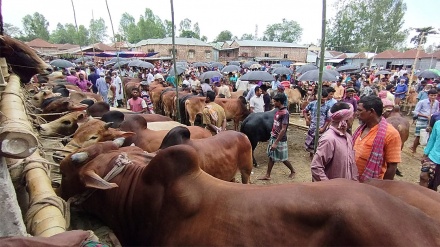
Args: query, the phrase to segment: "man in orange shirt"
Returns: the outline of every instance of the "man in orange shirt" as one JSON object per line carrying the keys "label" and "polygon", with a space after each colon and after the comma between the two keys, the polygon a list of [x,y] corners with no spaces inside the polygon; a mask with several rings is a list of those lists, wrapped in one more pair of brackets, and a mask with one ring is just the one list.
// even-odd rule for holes
{"label": "man in orange shirt", "polygon": [[357,117],[363,124],[357,129],[353,135],[353,139],[356,165],[359,172],[359,179],[361,182],[370,178],[389,179],[394,179],[397,167],[397,164],[401,162],[401,141],[400,136],[396,129],[382,117],[383,107],[381,99],[376,96],[365,96],[358,101],[357,113]]}
{"label": "man in orange shirt", "polygon": [[345,89],[342,85],[341,80],[338,80],[335,87],[334,86],[335,92],[335,94],[334,92],[333,98],[337,100],[338,101],[342,100],[343,96],[344,98]]}

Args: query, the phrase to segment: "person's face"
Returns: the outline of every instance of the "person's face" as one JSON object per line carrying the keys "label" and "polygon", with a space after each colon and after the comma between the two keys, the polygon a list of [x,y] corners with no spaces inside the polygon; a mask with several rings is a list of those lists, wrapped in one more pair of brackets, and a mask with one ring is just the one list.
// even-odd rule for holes
{"label": "person's face", "polygon": [[142,89],[146,91],[149,91],[149,85],[142,85]]}
{"label": "person's face", "polygon": [[260,89],[255,92],[255,93],[258,98],[262,93],[262,90]]}
{"label": "person's face", "polygon": [[111,79],[106,79],[106,81],[105,79],[106,83],[111,83]]}
{"label": "person's face", "polygon": [[84,79],[84,75],[83,74],[79,74],[79,77],[82,81]]}
{"label": "person's face", "polygon": [[346,95],[348,98],[352,98],[353,96],[353,92],[347,92]]}
{"label": "person's face", "polygon": [[328,98],[329,97],[322,97],[321,100],[321,104],[324,104],[325,102]]}
{"label": "person's face", "polygon": [[430,94],[428,95],[430,102],[434,102],[437,98],[438,94]]}
{"label": "person's face", "polygon": [[404,80],[400,80],[400,84],[402,85],[406,82]]}
{"label": "person's face", "polygon": [[373,117],[373,113],[374,111],[373,109],[367,110],[363,107],[363,103],[359,103],[356,111],[356,115],[359,120],[363,122],[366,122]]}
{"label": "person's face", "polygon": [[274,100],[272,100],[272,102],[274,106],[274,107],[279,108],[281,107],[281,105],[280,101]]}
{"label": "person's face", "polygon": [[332,92],[328,94],[327,100],[331,100],[333,97],[334,93]]}
{"label": "person's face", "polygon": [[139,95],[139,92],[137,90],[133,90],[135,91],[132,91],[131,96],[132,94],[132,97],[136,99]]}

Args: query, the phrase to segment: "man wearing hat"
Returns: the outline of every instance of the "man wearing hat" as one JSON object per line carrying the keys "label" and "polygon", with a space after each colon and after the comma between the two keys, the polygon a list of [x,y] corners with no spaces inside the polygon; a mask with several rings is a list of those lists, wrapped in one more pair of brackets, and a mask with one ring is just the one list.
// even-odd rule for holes
{"label": "man wearing hat", "polygon": [[346,94],[344,99],[341,101],[352,105],[353,107],[353,112],[356,112],[357,108],[357,100],[353,97],[355,93],[356,92],[354,88],[347,88],[346,90]]}
{"label": "man wearing hat", "polygon": [[288,159],[288,153],[287,136],[286,134],[289,123],[289,113],[284,105],[287,100],[287,98],[283,93],[279,93],[273,97],[273,102],[274,106],[278,109],[274,117],[274,121],[269,142],[267,149],[267,153],[269,160],[266,176],[257,179],[264,180],[270,180],[270,174],[275,162],[283,162],[287,166],[290,171],[289,178],[293,178],[295,174],[295,171],[292,166]]}

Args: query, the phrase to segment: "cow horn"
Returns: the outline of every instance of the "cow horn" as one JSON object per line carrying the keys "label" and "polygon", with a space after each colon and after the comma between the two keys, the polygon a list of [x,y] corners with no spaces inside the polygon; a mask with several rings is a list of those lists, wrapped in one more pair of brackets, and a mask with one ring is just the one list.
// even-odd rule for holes
{"label": "cow horn", "polygon": [[124,137],[120,137],[113,140],[113,142],[119,147],[121,147],[125,141],[125,138]]}
{"label": "cow horn", "polygon": [[110,183],[106,181],[97,174],[92,170],[88,170],[84,172],[83,180],[86,187],[91,188],[100,189],[105,190],[114,188],[118,187],[118,185],[114,183]]}
{"label": "cow horn", "polygon": [[80,164],[87,160],[88,158],[88,153],[86,152],[77,152],[79,153],[72,154],[71,157],[71,161],[76,164]]}
{"label": "cow horn", "polygon": [[105,123],[104,127],[106,130],[110,128],[112,126],[113,122],[108,122],[106,123]]}

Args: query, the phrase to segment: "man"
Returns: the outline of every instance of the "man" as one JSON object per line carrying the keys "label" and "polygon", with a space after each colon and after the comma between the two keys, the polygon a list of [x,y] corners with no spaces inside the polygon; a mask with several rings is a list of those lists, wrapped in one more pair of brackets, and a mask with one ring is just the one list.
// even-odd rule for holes
{"label": "man", "polygon": [[405,79],[400,79],[400,80],[396,87],[395,88],[395,94],[394,92],[395,98],[395,105],[399,105],[401,101],[405,99],[407,91],[408,91],[408,87],[405,83]]}
{"label": "man", "polygon": [[185,78],[182,83],[182,85],[186,85],[188,88],[190,85],[190,83],[188,79],[191,77],[189,76],[191,75],[187,74],[183,77]]}
{"label": "man", "polygon": [[143,81],[140,83],[141,87],[141,95],[140,93],[141,98],[145,101],[146,105],[147,105],[148,111],[150,114],[154,114],[153,106],[149,93],[149,85],[147,81]]}
{"label": "man", "polygon": [[420,101],[426,99],[428,99],[428,93],[432,88],[432,84],[426,84],[425,82],[425,85],[423,89],[418,93],[417,100]]}
{"label": "man", "polygon": [[67,76],[66,79],[67,82],[73,85],[77,85],[77,84],[79,80],[78,75],[77,77],[76,72],[75,70],[71,70],[70,73],[71,74]]}
{"label": "man", "polygon": [[342,80],[338,80],[336,83],[336,86],[334,88],[335,92],[334,93],[334,99],[338,101],[342,100],[344,95],[345,88],[342,86],[341,81]]}
{"label": "man", "polygon": [[200,82],[197,78],[193,72],[192,71],[190,75],[191,77],[190,81],[189,79],[190,85],[194,91],[195,90],[196,90],[197,87],[201,86]]}
{"label": "man", "polygon": [[217,96],[222,95],[226,98],[231,98],[231,94],[229,86],[228,86],[224,84],[224,80],[222,77],[220,80],[220,84],[218,88],[217,86],[217,92],[218,92]]}
{"label": "man", "polygon": [[[109,86],[107,83],[107,78],[104,78],[104,73],[100,73],[100,78],[97,79],[96,82],[97,93],[103,98],[104,102],[108,103],[109,102],[108,97]],[[109,78],[111,82],[111,78],[109,76]]]}
{"label": "man", "polygon": [[267,91],[268,87],[267,86],[263,84],[260,88],[262,91],[262,95],[264,103],[264,111],[270,111],[272,109],[271,102],[271,98],[268,92]]}
{"label": "man", "polygon": [[96,69],[93,67],[91,67],[90,70],[91,73],[88,75],[88,79],[92,84],[92,91],[93,93],[97,93],[96,81],[101,77],[96,73]]}
{"label": "man", "polygon": [[416,105],[415,109],[412,116],[417,117],[415,131],[415,137],[412,148],[410,148],[413,153],[416,153],[416,150],[419,144],[420,138],[420,129],[427,129],[428,125],[431,115],[437,113],[439,110],[439,103],[436,99],[438,93],[436,89],[432,89],[428,91],[428,98],[420,101]]}
{"label": "man", "polygon": [[150,70],[149,68],[148,73],[146,76],[146,79],[148,80],[146,80],[148,84],[149,84],[154,81],[154,78],[151,72],[151,68]]}
{"label": "man", "polygon": [[270,180],[270,174],[275,162],[283,162],[288,168],[290,172],[289,178],[293,178],[295,174],[295,170],[293,168],[291,164],[288,160],[288,152],[287,137],[286,133],[289,122],[289,113],[284,105],[285,101],[287,101],[287,97],[283,94],[279,93],[273,97],[273,102],[274,106],[278,109],[274,117],[274,121],[268,146],[267,150],[267,154],[269,158],[268,166],[267,171],[265,176],[257,179],[264,180]]}
{"label": "man", "polygon": [[359,100],[357,111],[357,117],[363,124],[354,132],[353,137],[356,164],[359,174],[359,180],[362,182],[369,178],[388,179],[393,180],[396,173],[397,164],[401,162],[401,140],[398,131],[382,117],[383,109],[383,104],[380,98],[376,96],[365,96]]}
{"label": "man", "polygon": [[261,90],[259,86],[258,86],[254,88],[255,94],[252,98],[251,97],[249,104],[251,114],[252,113],[260,112],[264,112],[264,101]]}
{"label": "man", "polygon": [[393,93],[394,89],[394,86],[390,84],[389,83],[386,87],[387,94],[386,98],[392,102],[393,102],[393,105],[395,101],[395,97]]}
{"label": "man", "polygon": [[115,86],[116,90],[116,95],[114,95],[115,107],[123,107],[123,98],[124,100],[123,87],[122,82],[118,75],[116,71],[113,71],[112,74],[112,84]]}
{"label": "man", "polygon": [[248,92],[245,98],[248,103],[253,96],[254,96],[255,92],[255,87],[259,85],[255,84],[255,81],[253,81],[249,84],[248,85]]}
{"label": "man", "polygon": [[318,102],[315,100],[309,103],[304,110],[303,113],[306,123],[309,128],[305,142],[305,148],[308,153],[309,151],[310,158],[313,158],[314,152],[314,141],[316,128],[320,128],[319,129],[320,134],[324,133],[329,123],[329,116],[328,114],[330,109],[326,103],[326,101],[328,94],[326,90],[323,90],[321,96],[322,96],[320,104],[321,104],[321,107],[319,119],[320,119],[319,126],[317,126],[317,118],[318,120],[317,111],[317,106]]}
{"label": "man", "polygon": [[201,85],[202,91],[204,95],[207,95],[208,90],[209,91],[213,91],[211,86],[209,85],[210,81],[210,79],[205,79],[203,83]]}
{"label": "man", "polygon": [[84,75],[81,72],[79,75],[79,80],[78,80],[76,85],[80,88],[82,92],[90,92],[91,86],[92,88],[92,83],[85,79]]}
{"label": "man", "polygon": [[440,145],[440,123],[438,120],[433,126],[430,137],[428,141],[427,145],[424,150],[424,154],[422,160],[422,167],[420,176],[420,180],[419,184],[430,189],[437,191],[437,188],[440,184],[440,149],[438,148]]}
{"label": "man", "polygon": [[348,88],[346,91],[346,95],[344,99],[341,101],[350,104],[353,106],[353,112],[356,112],[357,108],[357,101],[353,96],[355,92],[355,89],[353,88]]}
{"label": "man", "polygon": [[329,87],[324,90],[326,90],[328,94],[326,104],[328,105],[328,109],[332,109],[331,108],[335,103],[337,103],[337,100],[335,99],[334,98],[335,89],[331,87]]}
{"label": "man", "polygon": [[275,75],[275,80],[271,82],[271,91],[272,89],[271,94],[272,96],[276,95],[278,92],[278,88],[281,84],[281,82],[279,80],[279,75]]}
{"label": "man", "polygon": [[148,108],[146,103],[143,99],[139,97],[139,89],[137,88],[133,88],[131,94],[132,97],[127,101],[127,110],[130,110],[134,112],[140,113],[144,113],[146,112]]}
{"label": "man", "polygon": [[210,130],[213,135],[214,135],[222,131],[226,130],[226,117],[224,109],[221,106],[214,102],[215,100],[215,93],[212,91],[207,91],[206,93],[206,97],[205,101],[206,105],[204,109],[203,110],[203,123],[208,130]]}
{"label": "man", "polygon": [[347,131],[351,126],[353,119],[353,108],[350,104],[342,102],[338,102],[331,108],[330,112],[332,113],[329,128],[322,136],[319,140],[317,151],[314,156],[311,165],[312,181],[320,181],[338,178],[344,178],[357,181],[358,179],[358,173],[355,161],[353,148],[352,137]]}
{"label": "man", "polygon": [[368,96],[374,95],[373,89],[370,86],[370,82],[367,80],[366,79],[363,83],[363,87],[360,89],[361,95],[360,93],[360,98]]}

